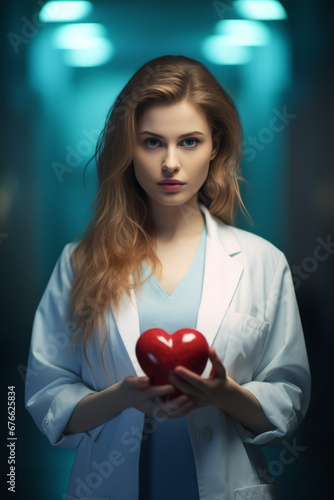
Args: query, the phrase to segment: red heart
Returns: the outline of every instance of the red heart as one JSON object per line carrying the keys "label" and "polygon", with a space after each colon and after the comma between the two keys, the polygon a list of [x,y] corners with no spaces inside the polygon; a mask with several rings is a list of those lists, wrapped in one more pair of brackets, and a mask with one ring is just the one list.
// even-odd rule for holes
{"label": "red heart", "polygon": [[170,384],[168,377],[173,373],[174,369],[177,365],[183,366],[201,375],[205,368],[209,354],[209,346],[204,336],[197,330],[190,328],[183,328],[171,334],[160,328],[152,328],[143,332],[136,344],[136,355],[140,365],[143,370],[150,378],[153,385],[159,385]]}

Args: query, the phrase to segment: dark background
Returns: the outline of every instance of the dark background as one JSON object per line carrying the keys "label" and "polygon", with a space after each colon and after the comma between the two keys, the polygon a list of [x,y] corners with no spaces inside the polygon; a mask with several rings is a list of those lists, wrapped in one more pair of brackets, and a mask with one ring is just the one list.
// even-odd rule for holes
{"label": "dark background", "polygon": [[[243,186],[244,202],[255,223],[252,227],[242,215],[236,224],[269,240],[285,253],[292,270],[309,356],[313,381],[312,399],[307,416],[294,437],[297,449],[293,463],[282,465],[279,448],[265,449],[272,471],[282,483],[284,500],[329,498],[325,490],[331,482],[333,439],[332,396],[333,302],[334,249],[329,243],[334,240],[333,114],[333,6],[329,3],[297,0],[281,2],[289,15],[285,21],[265,21],[271,32],[271,43],[265,47],[252,47],[252,61],[239,65],[216,65],[207,60],[201,49],[203,40],[213,33],[218,20],[236,17],[230,2],[187,1],[152,2],[96,1],[91,16],[81,22],[102,22],[114,47],[114,56],[102,66],[84,68],[70,67],[63,62],[63,51],[51,48],[54,23],[35,25],[42,2],[19,0],[2,3],[1,88],[0,245],[1,278],[2,410],[2,452],[4,460],[1,489],[6,493],[7,455],[7,386],[16,386],[16,499],[59,500],[64,497],[75,451],[54,448],[38,430],[24,407],[24,381],[33,317],[54,266],[65,244],[69,242],[83,229],[92,213],[89,208],[96,190],[96,177],[93,163],[87,170],[85,190],[83,183],[83,169],[93,150],[95,140],[113,100],[129,78],[145,61],[165,54],[182,54],[202,61],[227,88],[240,112],[245,134],[245,154],[254,137],[261,146],[245,155],[241,171],[250,184]],[[272,117],[285,109],[290,116],[281,132],[268,133]],[[68,168],[61,178],[55,174],[55,162]],[[318,244],[328,241],[328,246],[317,253]],[[18,45],[13,44],[13,34],[23,38]]]}

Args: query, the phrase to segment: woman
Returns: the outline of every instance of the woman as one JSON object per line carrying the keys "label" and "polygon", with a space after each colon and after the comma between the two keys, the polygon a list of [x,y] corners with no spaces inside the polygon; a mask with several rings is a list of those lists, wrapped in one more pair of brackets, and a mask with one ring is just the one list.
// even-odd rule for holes
{"label": "woman", "polygon": [[[278,482],[271,476],[260,445],[279,446],[291,436],[306,413],[310,396],[310,374],[302,329],[289,266],[283,253],[266,240],[233,226],[237,203],[243,208],[238,182],[239,148],[242,133],[238,114],[232,101],[213,76],[200,62],[181,56],[164,56],[147,63],[130,79],[111,109],[97,147],[99,187],[95,214],[81,242],[67,244],[59,258],[36,313],[33,328],[26,386],[26,406],[37,425],[53,445],[78,449],[66,498],[85,498],[123,500],[181,498],[206,500],[243,498],[280,499]],[[204,334],[210,346],[210,359],[201,377],[182,367],[176,368],[167,385],[153,387],[141,369],[135,355],[135,344],[140,334],[151,327],[160,327],[171,333],[183,327],[193,327]],[[165,403],[163,397],[174,392],[177,387],[183,394]]]}

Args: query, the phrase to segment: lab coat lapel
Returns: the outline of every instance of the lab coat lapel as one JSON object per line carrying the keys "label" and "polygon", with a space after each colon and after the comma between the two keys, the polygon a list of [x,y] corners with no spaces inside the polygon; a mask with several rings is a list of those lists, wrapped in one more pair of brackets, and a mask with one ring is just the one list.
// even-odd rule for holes
{"label": "lab coat lapel", "polygon": [[[131,300],[126,293],[123,293],[120,303],[120,311],[117,316],[114,305],[111,306],[114,314],[115,321],[127,352],[132,363],[137,376],[144,376],[146,375],[141,368],[137,359],[135,351],[136,343],[140,335],[140,329],[138,312],[135,295],[133,289],[130,290]],[[130,278],[130,282],[133,283],[133,277],[131,274]]]}
{"label": "lab coat lapel", "polygon": [[[205,217],[207,229],[204,276],[202,297],[198,315],[196,329],[205,335],[209,345],[212,344],[238,285],[243,269],[243,265],[235,260],[230,256],[241,251],[240,246],[227,225],[220,226],[221,239],[219,238],[217,221],[212,216],[209,211],[204,205],[200,204],[201,209]],[[137,376],[145,375],[138,362],[135,352],[136,343],[140,335],[140,330],[138,313],[134,290],[130,289],[131,299],[124,293],[120,303],[120,313],[117,315],[113,304],[112,308],[118,329]],[[134,279],[131,275],[130,282]]]}
{"label": "lab coat lapel", "polygon": [[204,334],[209,344],[211,346],[216,335],[237,287],[242,272],[243,266],[227,254],[224,250],[218,239],[214,239],[208,235],[207,240],[205,262],[205,268],[202,297],[198,315],[196,329]]}
{"label": "lab coat lapel", "polygon": [[[196,329],[204,334],[210,346],[213,344],[214,340],[236,290],[243,271],[243,265],[231,256],[239,253],[241,249],[230,228],[225,224],[219,226],[219,237],[217,224],[207,208],[203,206],[201,207],[206,219],[207,229],[207,238],[205,260],[205,267],[202,297],[197,320]],[[209,376],[208,365],[202,376]]]}

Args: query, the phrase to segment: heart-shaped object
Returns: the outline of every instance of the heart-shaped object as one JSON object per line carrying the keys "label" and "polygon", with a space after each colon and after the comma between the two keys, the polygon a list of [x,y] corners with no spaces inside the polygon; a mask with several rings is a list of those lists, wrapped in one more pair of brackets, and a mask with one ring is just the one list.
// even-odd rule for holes
{"label": "heart-shaped object", "polygon": [[[139,364],[148,377],[149,376],[153,385],[158,385],[171,384],[168,378],[173,372],[175,367],[179,365],[183,366],[200,375],[203,373],[209,356],[209,346],[204,336],[197,330],[190,328],[183,328],[171,334],[160,328],[152,328],[145,331],[139,338],[136,344],[136,354]],[[174,397],[177,394],[173,392]],[[182,394],[178,390],[178,394]]]}

